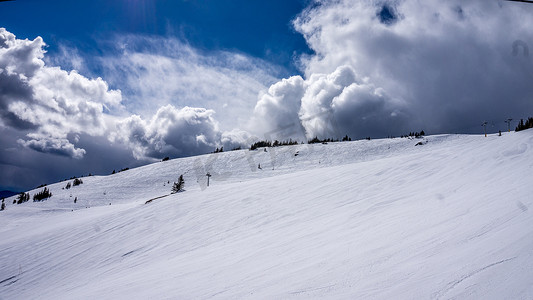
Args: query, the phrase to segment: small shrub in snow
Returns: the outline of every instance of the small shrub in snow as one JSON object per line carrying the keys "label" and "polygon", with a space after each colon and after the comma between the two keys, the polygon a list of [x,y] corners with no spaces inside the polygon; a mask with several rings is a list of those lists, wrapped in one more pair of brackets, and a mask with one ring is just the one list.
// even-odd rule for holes
{"label": "small shrub in snow", "polygon": [[75,178],[73,182],[73,186],[77,186],[84,183],[83,182],[81,179]]}

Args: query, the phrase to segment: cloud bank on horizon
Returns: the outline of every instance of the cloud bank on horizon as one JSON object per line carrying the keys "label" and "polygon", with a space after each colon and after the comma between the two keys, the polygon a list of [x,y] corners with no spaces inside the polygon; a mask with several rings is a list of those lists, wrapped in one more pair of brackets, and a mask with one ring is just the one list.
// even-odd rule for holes
{"label": "cloud bank on horizon", "polygon": [[481,121],[525,117],[524,112],[533,111],[532,86],[533,62],[526,55],[512,55],[513,42],[528,37],[533,20],[524,7],[496,1],[368,1],[317,1],[293,20],[293,27],[303,35],[315,54],[299,56],[302,74],[279,80],[275,75],[279,67],[241,53],[201,51],[174,38],[152,37],[129,35],[115,39],[116,53],[99,57],[101,78],[91,79],[75,70],[67,71],[44,62],[71,62],[71,66],[84,69],[79,55],[45,59],[44,41],[39,36],[32,41],[18,39],[6,29],[0,29],[0,126],[16,134],[19,147],[83,160],[87,150],[78,145],[80,136],[90,136],[127,150],[136,159],[159,159],[165,156],[177,157],[210,152],[216,147],[230,148],[247,145],[254,139],[307,139],[315,136],[338,138],[347,134],[353,138],[394,136],[423,129],[428,132],[467,132],[478,127]]}

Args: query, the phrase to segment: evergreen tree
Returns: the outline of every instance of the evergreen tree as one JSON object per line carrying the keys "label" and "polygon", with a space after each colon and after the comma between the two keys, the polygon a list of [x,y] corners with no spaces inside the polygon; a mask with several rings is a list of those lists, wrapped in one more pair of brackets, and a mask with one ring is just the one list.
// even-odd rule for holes
{"label": "evergreen tree", "polygon": [[25,193],[21,192],[18,196],[16,200],[17,200],[16,203],[19,204],[24,203],[25,201]]}
{"label": "evergreen tree", "polygon": [[183,175],[180,175],[178,182],[174,182],[172,189],[172,193],[177,193],[183,191],[185,183],[184,180]]}
{"label": "evergreen tree", "polygon": [[30,197],[29,193],[25,193],[24,192],[20,193],[17,199],[16,203],[19,204],[26,202],[30,199]]}
{"label": "evergreen tree", "polygon": [[269,141],[259,141],[251,145],[250,150],[254,150],[258,148],[265,147],[272,147],[272,143]]}
{"label": "evergreen tree", "polygon": [[[52,193],[45,187],[43,190],[35,194],[33,198],[33,201],[36,202],[42,201],[52,196]],[[28,197],[29,199],[29,194]]]}
{"label": "evergreen tree", "polygon": [[314,138],[308,141],[308,144],[321,143],[322,141],[317,138],[319,137],[315,136]]}
{"label": "evergreen tree", "polygon": [[525,123],[523,119],[521,119],[518,125],[515,130],[516,132],[527,129],[532,128],[533,128],[533,117],[531,117],[527,119]]}

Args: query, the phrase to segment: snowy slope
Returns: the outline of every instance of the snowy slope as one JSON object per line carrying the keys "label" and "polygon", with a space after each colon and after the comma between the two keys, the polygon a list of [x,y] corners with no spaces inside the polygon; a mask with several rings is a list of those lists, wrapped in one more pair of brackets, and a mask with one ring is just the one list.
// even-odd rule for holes
{"label": "snowy slope", "polygon": [[[373,298],[380,299],[447,299],[452,298],[533,299],[533,129],[522,132],[488,136],[443,135],[426,137],[427,144],[415,147],[419,140],[391,139],[297,146],[228,152],[162,162],[108,176],[85,177],[82,185],[65,190],[66,182],[49,185],[54,197],[42,203],[11,204],[13,197],[7,200],[7,210],[0,213],[0,298],[5,299],[225,299],[229,298],[286,299],[330,298],[335,299]],[[147,200],[170,194],[170,184],[185,173],[186,191],[144,204]],[[212,174],[210,187],[205,187],[206,171]]]}

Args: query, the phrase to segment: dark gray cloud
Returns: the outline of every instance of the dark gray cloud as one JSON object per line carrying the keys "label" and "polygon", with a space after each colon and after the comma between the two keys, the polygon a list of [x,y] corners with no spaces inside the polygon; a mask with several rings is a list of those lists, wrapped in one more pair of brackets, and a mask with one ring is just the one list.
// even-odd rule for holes
{"label": "dark gray cloud", "polygon": [[66,138],[54,138],[50,136],[45,136],[38,134],[28,134],[27,136],[31,138],[30,140],[25,140],[19,139],[18,143],[24,146],[39,152],[46,153],[75,158],[82,158],[86,153],[85,149],[79,148],[75,148],[74,144]]}
{"label": "dark gray cloud", "polygon": [[[39,152],[16,143],[18,132],[11,128],[5,127],[0,129],[0,171],[0,186],[4,189],[19,191],[30,189],[42,184],[56,182],[76,176],[85,176],[89,174],[109,174],[114,170],[118,170],[128,167],[130,168],[148,163],[148,160],[137,160],[132,157],[131,150],[123,146],[109,143],[106,137],[96,137],[85,134],[81,134],[77,139],[77,145],[87,151],[82,159],[73,159],[68,156]],[[72,140],[77,138],[69,136]]]}

